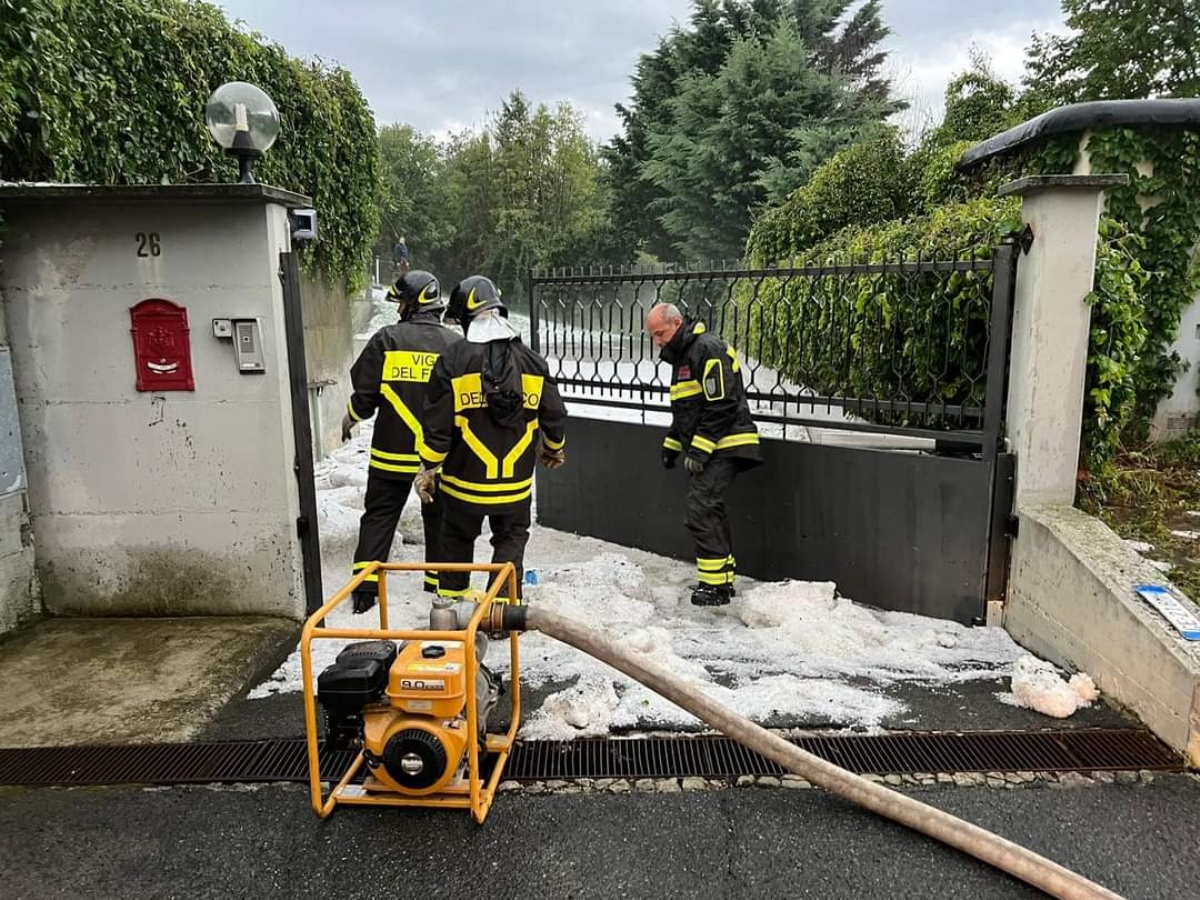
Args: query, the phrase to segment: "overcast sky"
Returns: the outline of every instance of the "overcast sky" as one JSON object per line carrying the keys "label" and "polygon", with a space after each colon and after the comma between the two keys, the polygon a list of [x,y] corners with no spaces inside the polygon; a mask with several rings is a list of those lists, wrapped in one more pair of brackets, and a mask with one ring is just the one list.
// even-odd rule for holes
{"label": "overcast sky", "polygon": [[[519,87],[536,102],[569,100],[586,114],[588,131],[598,140],[606,140],[619,128],[613,105],[629,98],[629,77],[640,54],[650,51],[675,22],[687,22],[689,0],[351,0],[335,4],[325,0],[216,0],[230,16],[284,45],[294,56],[318,56],[341,64],[353,73],[380,123],[406,122],[435,135],[479,125],[509,91]],[[1004,3],[981,3],[970,0],[883,0],[883,17],[894,33],[887,43],[896,90],[914,105],[905,125],[927,115],[940,116],[942,90],[951,76],[967,66],[969,46],[976,44],[990,56],[998,73],[1013,80],[1020,74],[1024,48],[1033,31],[1062,30],[1059,0],[1010,0]]]}

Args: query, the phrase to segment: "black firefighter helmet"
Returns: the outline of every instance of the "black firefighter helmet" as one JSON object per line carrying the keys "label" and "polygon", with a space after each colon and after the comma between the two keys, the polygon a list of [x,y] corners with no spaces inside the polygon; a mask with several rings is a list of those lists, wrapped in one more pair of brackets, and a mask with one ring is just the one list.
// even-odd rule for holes
{"label": "black firefighter helmet", "polygon": [[447,306],[446,298],[441,294],[439,282],[430,272],[423,270],[411,270],[400,277],[388,291],[387,298],[400,305],[400,319],[405,320],[418,312],[445,310]]}
{"label": "black firefighter helmet", "polygon": [[501,292],[489,278],[475,274],[456,284],[450,295],[448,316],[465,325],[478,315],[488,310],[497,309],[503,317],[508,318],[508,310],[501,298]]}

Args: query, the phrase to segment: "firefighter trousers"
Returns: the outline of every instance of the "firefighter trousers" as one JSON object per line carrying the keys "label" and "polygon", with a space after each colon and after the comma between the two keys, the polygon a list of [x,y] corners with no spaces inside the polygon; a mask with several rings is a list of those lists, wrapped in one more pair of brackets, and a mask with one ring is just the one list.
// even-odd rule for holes
{"label": "firefighter trousers", "polygon": [[[359,541],[355,552],[353,569],[355,574],[372,561],[388,561],[393,540],[412,485],[412,480],[382,477],[370,469],[364,503],[364,512],[360,521]],[[442,543],[442,499],[435,496],[435,503],[421,506],[425,540],[425,559],[431,561],[445,561]],[[435,592],[438,586],[438,573],[426,571],[423,576],[426,591]],[[372,574],[358,589],[363,592],[378,593],[378,575]]]}
{"label": "firefighter trousers", "polygon": [[[440,501],[444,506],[442,539],[446,562],[473,563],[474,544],[481,532],[484,517],[488,519],[491,532],[492,563],[512,562],[516,570],[517,600],[522,597],[523,560],[531,522],[531,502],[525,502],[513,512],[500,515],[489,515],[475,510],[455,498],[442,495]],[[470,573],[444,572],[439,581],[439,594],[448,597],[460,597],[466,594],[470,585]],[[502,588],[498,597],[506,600],[510,599],[508,590]]]}
{"label": "firefighter trousers", "polygon": [[712,585],[734,585],[736,568],[726,502],[728,492],[739,470],[738,462],[730,459],[716,457],[709,459],[701,474],[689,476],[689,486],[685,506],[685,523],[694,540],[698,583]]}

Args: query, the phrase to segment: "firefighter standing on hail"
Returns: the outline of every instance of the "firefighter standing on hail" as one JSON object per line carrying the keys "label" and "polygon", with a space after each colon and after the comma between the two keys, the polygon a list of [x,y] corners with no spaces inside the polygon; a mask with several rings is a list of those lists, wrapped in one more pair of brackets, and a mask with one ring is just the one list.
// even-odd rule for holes
{"label": "firefighter standing on hail", "polygon": [[671,304],[661,304],[650,310],[645,327],[661,350],[659,358],[673,366],[670,390],[672,424],[663,442],[662,463],[666,469],[673,469],[681,452],[690,479],[686,502],[686,525],[695,543],[698,582],[690,601],[697,606],[727,605],[734,592],[736,565],[726,504],[727,494],[737,473],[761,464],[759,437],[749,409],[739,361],[734,350],[698,320],[685,321],[679,310]]}
{"label": "firefighter standing on hail", "polygon": [[[399,304],[400,321],[379,330],[368,343],[351,369],[353,391],[343,423],[342,438],[347,441],[355,424],[378,412],[371,447],[365,502],[353,568],[356,573],[373,561],[387,561],[398,522],[420,465],[419,453],[425,432],[424,411],[432,371],[439,358],[462,339],[442,324],[447,304],[436,278],[427,271],[413,269],[400,277],[387,295]],[[442,556],[440,539],[442,506],[438,503],[422,505],[427,560],[439,560]],[[353,595],[354,613],[366,612],[377,603],[378,576],[370,575]],[[425,591],[437,592],[437,573],[425,572]]]}
{"label": "firefighter standing on hail", "polygon": [[[521,342],[495,285],[483,276],[468,277],[451,294],[449,315],[462,324],[466,339],[450,348],[435,365],[427,407],[425,441],[421,448],[422,468],[415,485],[424,502],[439,500],[443,505],[442,553],[446,562],[472,562],[474,546],[485,516],[489,518],[494,563],[512,562],[517,570],[518,598],[500,597],[502,601],[519,601],[524,557],[531,521],[533,475],[536,459],[552,470],[565,464],[565,406],[544,359]],[[469,573],[441,573],[439,594],[453,599],[469,592]]]}

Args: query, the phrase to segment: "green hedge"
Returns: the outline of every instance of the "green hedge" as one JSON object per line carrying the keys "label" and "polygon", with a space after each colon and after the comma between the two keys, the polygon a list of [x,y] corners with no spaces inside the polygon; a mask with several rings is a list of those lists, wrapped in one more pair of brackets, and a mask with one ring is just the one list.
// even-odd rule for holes
{"label": "green hedge", "polygon": [[985,186],[977,178],[965,176],[954,166],[973,142],[961,141],[943,145],[928,141],[907,155],[896,132],[888,132],[876,140],[860,143],[839,152],[815,171],[809,182],[792,193],[783,204],[763,212],[754,225],[747,247],[749,257],[779,259],[804,251],[850,226],[867,227],[925,214],[946,203],[958,203],[995,193],[989,189],[1007,178],[995,177]]}
{"label": "green hedge", "polygon": [[1094,291],[1090,298],[1092,309],[1083,429],[1084,464],[1093,474],[1104,475],[1109,471],[1121,447],[1123,433],[1137,420],[1141,364],[1148,342],[1147,287],[1151,279],[1140,261],[1146,250],[1146,239],[1116,218],[1101,218]]}
{"label": "green hedge", "polygon": [[[984,401],[988,333],[987,322],[993,280],[990,271],[969,271],[918,276],[870,275],[772,280],[759,286],[753,295],[738,293],[739,324],[750,333],[730,336],[788,379],[823,394],[881,399],[905,398],[914,402],[979,405]],[[1104,219],[1099,249],[1089,365],[1085,437],[1086,458],[1098,464],[1111,459],[1121,427],[1130,413],[1134,399],[1133,370],[1145,334],[1139,289],[1145,279],[1136,260],[1140,239],[1114,220]],[[1021,225],[1019,200],[978,199],[940,207],[925,216],[843,231],[795,256],[802,265],[941,259],[990,259],[1001,240]],[[757,255],[749,260],[754,267],[791,263],[793,253],[779,258]]]}
{"label": "green hedge", "polygon": [[0,179],[104,183],[183,183],[235,181],[236,165],[214,144],[204,124],[204,106],[211,91],[225,81],[242,80],[257,84],[273,97],[282,117],[282,135],[256,168],[259,180],[313,196],[319,212],[323,238],[305,253],[306,265],[332,281],[345,279],[354,287],[361,281],[377,230],[375,195],[379,165],[374,119],[352,77],[343,69],[294,59],[280,47],[235,29],[215,5],[185,0],[0,0]]}
{"label": "green hedge", "polygon": [[[754,309],[748,298],[738,297],[744,307],[741,319],[751,326],[750,344],[761,359],[792,381],[823,394],[879,399],[905,399],[917,402],[978,405],[983,401],[991,272],[979,270],[913,276],[900,274],[796,278],[770,284],[764,296],[781,296],[786,302],[774,304],[779,312]],[[975,201],[966,204],[947,206],[921,218],[846,230],[800,253],[798,263],[809,266],[939,259],[989,259],[1004,234],[1020,224],[1017,202]],[[754,265],[770,265],[776,261],[762,257],[751,260]]]}
{"label": "green hedge", "polygon": [[898,136],[893,130],[878,139],[854,145],[836,154],[818,168],[807,184],[793,192],[783,204],[764,212],[756,222],[749,239],[748,254],[753,257],[778,259],[808,248],[838,230],[853,225],[863,225],[896,219],[908,214],[916,188]]}

